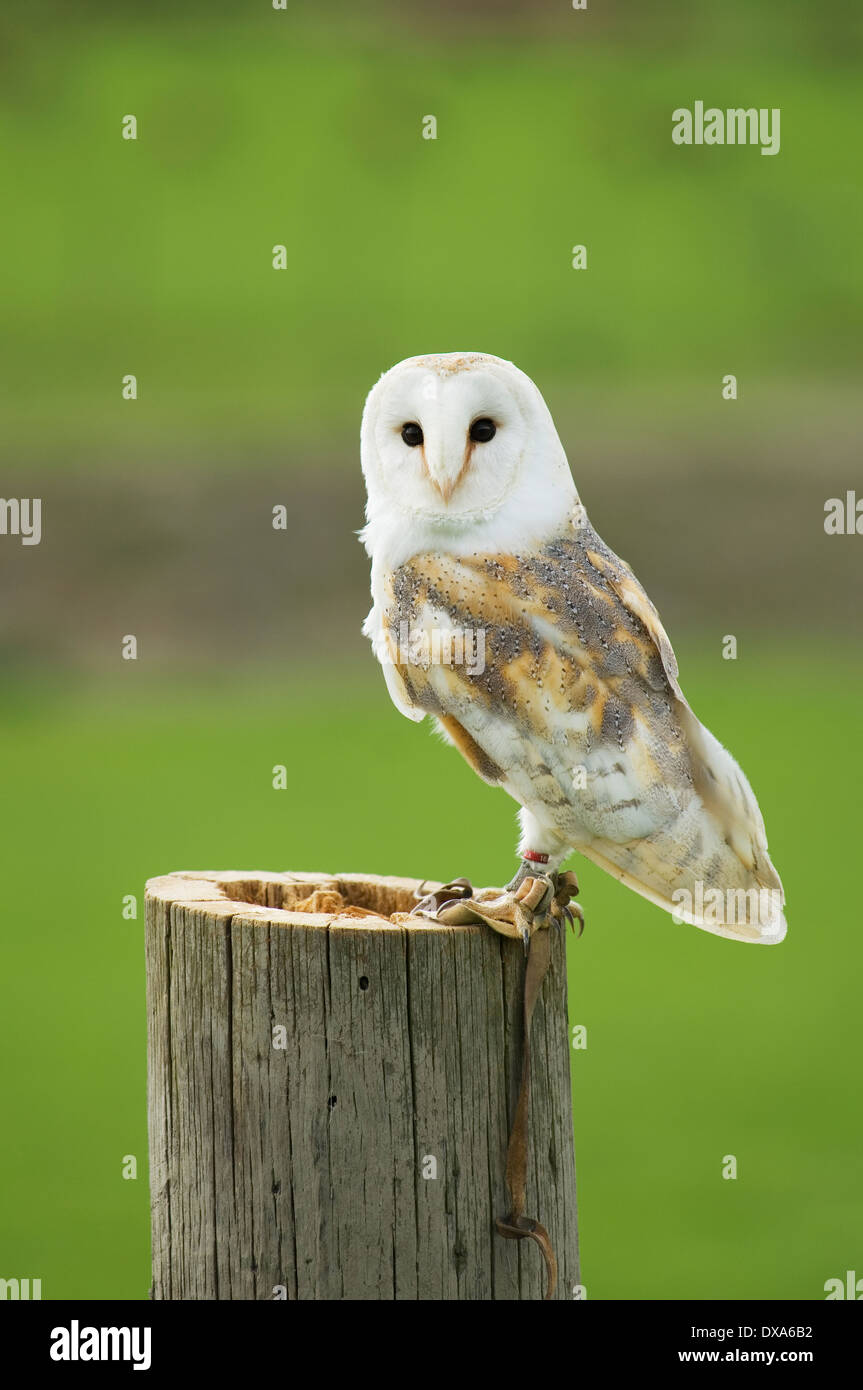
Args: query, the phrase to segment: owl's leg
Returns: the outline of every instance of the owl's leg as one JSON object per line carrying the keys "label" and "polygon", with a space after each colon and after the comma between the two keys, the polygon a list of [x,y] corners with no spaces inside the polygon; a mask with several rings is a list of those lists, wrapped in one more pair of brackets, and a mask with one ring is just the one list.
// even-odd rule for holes
{"label": "owl's leg", "polygon": [[517,891],[525,880],[530,877],[534,877],[544,872],[545,864],[541,861],[530,860],[522,858],[518,869],[514,877],[505,886],[504,891],[513,893]]}
{"label": "owl's leg", "polygon": [[577,879],[573,872],[561,873],[560,866],[570,849],[558,832],[542,824],[534,814],[526,808],[522,808],[519,814],[521,833],[519,848],[522,857],[518,871],[503,892],[515,895],[527,879],[544,879],[549,885],[549,891],[544,897],[535,916],[549,915],[559,929],[562,921],[568,921],[574,926],[577,917],[583,930],[584,919],[582,909],[570,901],[580,891]]}
{"label": "owl's leg", "polygon": [[517,874],[506,887],[506,891],[516,891],[527,878],[548,875],[553,877],[569,851],[569,847],[558,832],[545,825],[527,808],[522,807],[519,812],[520,833],[519,846],[521,861]]}

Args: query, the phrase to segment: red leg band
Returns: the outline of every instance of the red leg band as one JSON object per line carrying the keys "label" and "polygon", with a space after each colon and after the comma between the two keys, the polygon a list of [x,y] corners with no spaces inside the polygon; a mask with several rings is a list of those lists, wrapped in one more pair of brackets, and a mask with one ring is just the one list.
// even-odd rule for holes
{"label": "red leg band", "polygon": [[549,861],[549,855],[529,850],[522,852],[522,859],[530,861],[545,864]]}

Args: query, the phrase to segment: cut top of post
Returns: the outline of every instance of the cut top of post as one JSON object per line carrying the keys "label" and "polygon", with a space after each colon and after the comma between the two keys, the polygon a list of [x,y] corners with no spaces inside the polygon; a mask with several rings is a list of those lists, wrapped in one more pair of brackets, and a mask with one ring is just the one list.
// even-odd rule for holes
{"label": "cut top of post", "polygon": [[[146,886],[147,898],[169,906],[174,903],[192,904],[217,916],[239,915],[277,925],[326,928],[335,925],[343,929],[360,928],[364,930],[403,928],[420,931],[448,930],[441,924],[411,913],[419,898],[442,886],[437,882],[397,877],[350,873],[331,874],[304,872],[230,871],[192,871],[175,873],[150,879]],[[479,931],[479,926],[468,926],[460,930]]]}

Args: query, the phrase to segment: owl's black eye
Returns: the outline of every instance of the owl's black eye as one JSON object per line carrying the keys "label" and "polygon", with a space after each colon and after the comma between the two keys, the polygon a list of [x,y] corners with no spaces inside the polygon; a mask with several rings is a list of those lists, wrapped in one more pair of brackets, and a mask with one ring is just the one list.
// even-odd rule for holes
{"label": "owl's black eye", "polygon": [[416,422],[409,422],[404,425],[401,431],[401,436],[404,442],[410,447],[415,447],[421,445],[424,439],[422,428]]}
{"label": "owl's black eye", "polygon": [[488,442],[496,435],[496,427],[494,423],[491,419],[483,417],[474,421],[470,428],[469,436],[472,441],[483,443]]}

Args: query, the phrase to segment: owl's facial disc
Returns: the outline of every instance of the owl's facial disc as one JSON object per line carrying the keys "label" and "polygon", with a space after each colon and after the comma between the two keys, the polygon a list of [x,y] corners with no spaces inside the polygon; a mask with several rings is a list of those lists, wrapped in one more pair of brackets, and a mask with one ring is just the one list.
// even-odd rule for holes
{"label": "owl's facial disc", "polygon": [[416,365],[400,372],[387,384],[381,398],[375,432],[381,480],[391,497],[403,508],[443,522],[490,512],[505,499],[513,482],[527,437],[526,420],[512,390],[493,370],[480,368],[447,374]]}

